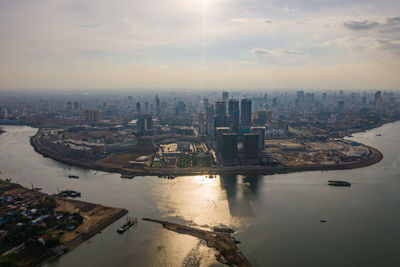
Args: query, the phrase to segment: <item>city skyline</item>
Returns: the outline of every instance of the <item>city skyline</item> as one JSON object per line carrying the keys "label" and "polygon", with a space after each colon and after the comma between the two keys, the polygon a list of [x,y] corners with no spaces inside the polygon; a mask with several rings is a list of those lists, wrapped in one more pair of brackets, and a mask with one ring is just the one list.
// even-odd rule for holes
{"label": "city skyline", "polygon": [[89,90],[113,88],[152,89],[164,88],[180,90],[237,89],[300,89],[397,90],[400,79],[398,74],[400,50],[400,19],[397,11],[400,7],[400,3],[393,1],[309,1],[305,2],[295,1],[219,1],[215,0],[171,1],[153,1],[145,2],[119,1],[115,3],[100,1],[83,2],[75,1],[17,1],[2,1],[0,32],[0,90],[21,89],[45,89],[57,91],[68,88]]}

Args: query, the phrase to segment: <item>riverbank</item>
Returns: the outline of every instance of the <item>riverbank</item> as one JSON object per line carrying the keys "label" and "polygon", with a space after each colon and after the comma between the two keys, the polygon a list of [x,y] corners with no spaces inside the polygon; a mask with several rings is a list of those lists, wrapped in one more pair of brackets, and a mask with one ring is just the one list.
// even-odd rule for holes
{"label": "riverbank", "polygon": [[2,250],[1,263],[10,264],[9,266],[40,266],[70,251],[92,237],[127,213],[127,209],[114,208],[82,201],[67,199],[43,193],[38,189],[27,189],[18,184],[5,181],[1,181],[0,190],[0,196],[2,200],[1,207],[1,211],[4,215],[2,221],[2,228],[6,233],[0,242],[0,246]]}
{"label": "riverbank", "polygon": [[378,150],[372,147],[366,146],[370,151],[369,155],[362,158],[356,161],[327,165],[309,165],[287,166],[239,166],[227,167],[205,168],[128,168],[118,164],[108,163],[93,161],[77,160],[65,157],[51,150],[40,142],[40,132],[38,131],[30,140],[32,146],[34,147],[35,151],[46,157],[75,166],[102,171],[133,175],[139,175],[143,176],[150,175],[160,176],[167,175],[206,175],[211,173],[214,174],[239,174],[246,175],[250,174],[259,175],[264,175],[310,171],[318,171],[352,169],[369,166],[379,162],[383,159],[383,154]]}
{"label": "riverbank", "polygon": [[222,263],[231,266],[241,266],[246,267],[251,265],[244,254],[242,253],[240,249],[231,238],[230,234],[214,232],[191,227],[160,220],[153,219],[147,218],[143,218],[143,220],[161,224],[165,229],[179,233],[193,236],[206,241],[206,244],[208,247],[216,249],[218,253],[216,256],[217,260]]}

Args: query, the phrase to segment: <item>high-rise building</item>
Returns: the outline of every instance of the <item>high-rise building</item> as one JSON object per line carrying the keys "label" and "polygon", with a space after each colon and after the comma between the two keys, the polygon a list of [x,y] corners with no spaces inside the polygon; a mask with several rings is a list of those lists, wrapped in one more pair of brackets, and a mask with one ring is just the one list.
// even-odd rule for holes
{"label": "high-rise building", "polygon": [[299,105],[300,104],[304,102],[305,94],[304,96],[304,91],[297,91],[296,93],[296,97],[298,101]]}
{"label": "high-rise building", "polygon": [[252,107],[252,101],[249,99],[242,99],[241,104],[241,125],[250,127],[251,125]]}
{"label": "high-rise building", "polygon": [[84,113],[86,122],[87,121],[96,122],[100,120],[101,113],[100,110],[85,110]]}
{"label": "high-rise building", "polygon": [[209,106],[209,103],[208,98],[204,98],[203,101],[203,107],[204,111],[206,111],[208,106]]}
{"label": "high-rise building", "polygon": [[206,135],[211,136],[211,138],[214,134],[214,130],[213,125],[214,127],[214,109],[212,105],[208,105],[206,109]]}
{"label": "high-rise building", "polygon": [[225,127],[229,125],[228,121],[228,117],[226,115],[226,102],[225,102],[219,101],[221,102],[216,102],[215,107],[214,127],[215,130],[218,127]]}
{"label": "high-rise building", "polygon": [[251,132],[259,135],[259,152],[260,152],[264,151],[265,147],[265,136],[266,128],[264,127],[252,127],[251,130]]}
{"label": "high-rise building", "polygon": [[366,106],[367,104],[367,98],[368,97],[364,96],[362,98],[362,106]]}
{"label": "high-rise building", "polygon": [[264,126],[267,121],[267,111],[265,110],[258,110],[260,111],[255,111],[253,114],[253,121],[255,125],[260,126]]}
{"label": "high-rise building", "polygon": [[136,105],[136,111],[139,115],[141,112],[141,106],[140,102],[137,102]]}
{"label": "high-rise building", "polygon": [[222,96],[222,101],[227,102],[229,99],[229,93],[227,91],[223,91]]}
{"label": "high-rise building", "polygon": [[230,130],[229,127],[217,127],[216,130],[216,135],[215,133],[216,141],[216,151],[219,155],[222,151],[222,138],[224,133],[229,133]]}
{"label": "high-rise building", "polygon": [[259,150],[260,152],[259,145],[259,135],[254,133],[250,133],[248,134],[244,134],[243,137],[243,150],[244,160],[247,165],[257,165],[259,162]]}
{"label": "high-rise building", "polygon": [[206,135],[206,116],[204,112],[200,112],[198,115],[198,132],[200,136],[202,136]]}
{"label": "high-rise building", "polygon": [[217,115],[215,116],[214,117],[214,129],[215,129],[219,127],[228,127],[229,125],[229,118],[227,116]]}
{"label": "high-rise building", "polygon": [[340,111],[344,111],[344,101],[343,100],[339,100],[338,103],[338,110]]}
{"label": "high-rise building", "polygon": [[375,94],[375,107],[379,109],[380,108],[382,107],[382,102],[381,91],[377,91]]}
{"label": "high-rise building", "polygon": [[271,123],[272,119],[272,111],[271,110],[267,110],[267,122],[270,123]]}
{"label": "high-rise building", "polygon": [[220,116],[225,116],[226,114],[226,102],[222,101],[220,101],[215,103],[215,115]]}
{"label": "high-rise building", "polygon": [[159,117],[161,114],[161,109],[160,100],[157,94],[155,97],[155,108],[156,106],[155,113],[156,117]]}
{"label": "high-rise building", "polygon": [[175,111],[175,115],[180,115],[186,111],[186,105],[183,101],[179,101],[176,105]]}
{"label": "high-rise building", "polygon": [[74,104],[74,111],[78,111],[79,109],[79,102],[75,101]]}
{"label": "high-rise building", "polygon": [[308,104],[312,104],[314,101],[315,94],[313,93],[307,93],[306,96],[306,101]]}
{"label": "high-rise building", "polygon": [[238,160],[238,134],[236,133],[224,133],[222,136],[222,143],[221,156],[223,165],[228,166],[233,166],[237,164]]}
{"label": "high-rise building", "polygon": [[239,131],[239,113],[240,115],[239,108],[239,101],[234,99],[230,99],[229,102],[228,106],[229,118],[230,125],[232,132],[238,133]]}
{"label": "high-rise building", "polygon": [[72,112],[72,102],[68,101],[67,104],[67,109],[66,107],[67,112]]}
{"label": "high-rise building", "polygon": [[151,114],[141,114],[138,119],[136,123],[137,130],[137,134],[140,136],[146,135],[150,135],[150,133],[153,127],[153,123]]}

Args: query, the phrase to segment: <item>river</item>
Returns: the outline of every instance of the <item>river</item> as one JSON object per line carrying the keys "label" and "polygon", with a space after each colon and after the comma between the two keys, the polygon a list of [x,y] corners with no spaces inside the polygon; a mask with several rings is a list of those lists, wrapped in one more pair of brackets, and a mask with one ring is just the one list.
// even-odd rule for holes
{"label": "river", "polygon": [[[25,186],[41,187],[47,193],[54,194],[59,189],[70,189],[82,191],[82,200],[110,206],[125,208],[135,217],[148,217],[196,226],[210,226],[223,224],[237,229],[236,238],[242,242],[239,246],[254,266],[400,266],[400,232],[398,228],[400,224],[400,122],[395,122],[366,132],[354,134],[353,140],[375,147],[383,153],[385,159],[374,165],[354,170],[320,171],[262,176],[223,176],[212,179],[201,176],[189,176],[168,180],[155,177],[136,177],[132,180],[121,179],[119,174],[102,172],[73,167],[41,156],[30,146],[29,137],[35,134],[37,129],[25,126],[4,126],[5,133],[0,135],[0,163],[1,179],[9,178]],[[215,252],[198,239],[165,230],[160,225],[142,221],[121,236],[115,232],[125,219],[120,219],[97,235],[77,248],[56,260],[45,265],[49,267],[86,266],[221,266],[214,258]],[[329,179],[348,180],[353,184],[350,188],[339,188],[326,186]],[[81,179],[67,179],[70,174],[79,175]],[[326,224],[319,221],[326,220]]]}

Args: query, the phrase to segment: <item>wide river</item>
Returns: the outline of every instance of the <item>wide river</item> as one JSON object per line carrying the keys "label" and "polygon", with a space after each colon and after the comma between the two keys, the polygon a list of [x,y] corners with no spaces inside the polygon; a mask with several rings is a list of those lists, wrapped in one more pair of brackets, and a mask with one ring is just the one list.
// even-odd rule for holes
{"label": "wide river", "polygon": [[[400,266],[400,121],[367,132],[355,134],[352,139],[377,148],[384,153],[384,160],[369,167],[351,170],[309,172],[263,176],[223,176],[212,179],[201,176],[178,177],[174,180],[161,179],[157,177],[136,177],[132,180],[121,179],[119,174],[100,172],[69,166],[41,156],[30,146],[29,137],[35,134],[38,129],[22,126],[4,126],[5,133],[0,136],[0,163],[1,179],[9,178],[27,187],[33,186],[43,188],[44,192],[52,194],[57,192],[57,188],[82,191],[82,200],[127,209],[135,217],[149,217],[205,227],[223,224],[237,229],[236,238],[241,241],[240,247],[254,266]],[[82,245],[46,266],[97,266],[219,266],[212,249],[206,247],[203,241],[163,229],[160,225],[142,221],[122,235],[117,234],[116,229],[124,222],[122,218]],[[328,179],[349,180],[353,185],[349,188],[335,188],[327,185]],[[81,179],[67,179],[70,174],[79,175]],[[326,220],[326,224],[319,221]]]}

